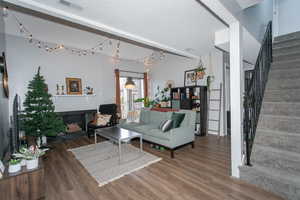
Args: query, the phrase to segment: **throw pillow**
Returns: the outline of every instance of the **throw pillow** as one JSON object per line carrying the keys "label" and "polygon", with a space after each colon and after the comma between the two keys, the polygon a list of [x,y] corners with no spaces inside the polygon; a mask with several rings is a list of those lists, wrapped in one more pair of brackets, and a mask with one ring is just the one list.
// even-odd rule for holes
{"label": "throw pillow", "polygon": [[158,127],[158,129],[162,129],[163,126],[167,120],[163,120]]}
{"label": "throw pillow", "polygon": [[174,113],[176,112],[172,113],[171,120],[172,118],[173,124],[173,128],[177,128],[181,126],[180,125],[184,119],[185,115],[185,113]]}
{"label": "throw pillow", "polygon": [[172,129],[173,123],[173,121],[171,120],[165,120],[162,126],[161,127],[162,132],[166,132]]}
{"label": "throw pillow", "polygon": [[96,119],[96,125],[99,126],[106,126],[110,121],[112,115],[97,114]]}

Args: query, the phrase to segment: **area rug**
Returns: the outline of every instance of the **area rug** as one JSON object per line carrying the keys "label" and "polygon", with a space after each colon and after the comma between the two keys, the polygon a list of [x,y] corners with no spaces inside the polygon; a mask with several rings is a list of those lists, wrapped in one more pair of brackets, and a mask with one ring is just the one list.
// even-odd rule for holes
{"label": "area rug", "polygon": [[118,145],[115,145],[108,141],[99,143],[80,147],[79,148],[69,149],[86,169],[93,178],[98,182],[99,186],[102,186],[119,178],[150,165],[161,160],[161,158],[146,152],[140,152],[140,149],[135,147],[130,144],[122,144],[122,158],[119,164]]}

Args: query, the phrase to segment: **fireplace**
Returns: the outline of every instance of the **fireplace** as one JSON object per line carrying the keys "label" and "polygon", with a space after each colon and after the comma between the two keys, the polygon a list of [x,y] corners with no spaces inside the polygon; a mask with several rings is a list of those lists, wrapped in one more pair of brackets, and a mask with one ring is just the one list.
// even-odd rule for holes
{"label": "fireplace", "polygon": [[82,130],[82,131],[86,132],[87,128],[87,123],[92,120],[94,115],[96,112],[96,110],[80,110],[76,111],[73,111],[57,112],[58,115],[62,117],[63,121],[66,126],[69,124],[77,124]]}

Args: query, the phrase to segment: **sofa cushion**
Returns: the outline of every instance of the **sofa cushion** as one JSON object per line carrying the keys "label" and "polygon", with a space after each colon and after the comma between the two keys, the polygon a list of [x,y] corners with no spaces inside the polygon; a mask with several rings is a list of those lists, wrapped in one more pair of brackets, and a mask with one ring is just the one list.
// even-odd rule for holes
{"label": "sofa cushion", "polygon": [[135,130],[137,132],[141,133],[142,134],[147,134],[150,130],[158,128],[154,125],[152,124],[147,124],[143,125],[136,126],[132,129]]}
{"label": "sofa cushion", "polygon": [[170,131],[166,132],[165,133],[160,130],[161,129],[155,128],[157,129],[152,129],[145,134],[148,136],[149,136],[165,140],[170,140]]}
{"label": "sofa cushion", "polygon": [[133,130],[136,128],[134,127],[145,125],[144,123],[128,122],[130,123],[127,122],[119,125],[118,126],[118,127],[126,129]]}
{"label": "sofa cushion", "polygon": [[180,125],[184,119],[185,115],[185,113],[172,113],[171,120],[172,118],[173,124],[173,128],[177,128],[181,126]]}
{"label": "sofa cushion", "polygon": [[145,109],[141,109],[140,114],[140,120],[138,120],[142,123],[150,123],[150,111]]}
{"label": "sofa cushion", "polygon": [[162,121],[168,118],[165,116],[167,116],[166,113],[155,111],[149,111],[150,113],[150,123],[156,125],[156,129]]}

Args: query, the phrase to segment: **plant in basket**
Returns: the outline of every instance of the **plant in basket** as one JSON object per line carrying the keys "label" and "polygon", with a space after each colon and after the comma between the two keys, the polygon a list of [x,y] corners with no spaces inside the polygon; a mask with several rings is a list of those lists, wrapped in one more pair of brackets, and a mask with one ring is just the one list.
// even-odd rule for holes
{"label": "plant in basket", "polygon": [[199,64],[195,70],[196,74],[196,78],[197,80],[202,79],[204,78],[206,67],[205,69],[201,60],[200,60]]}

